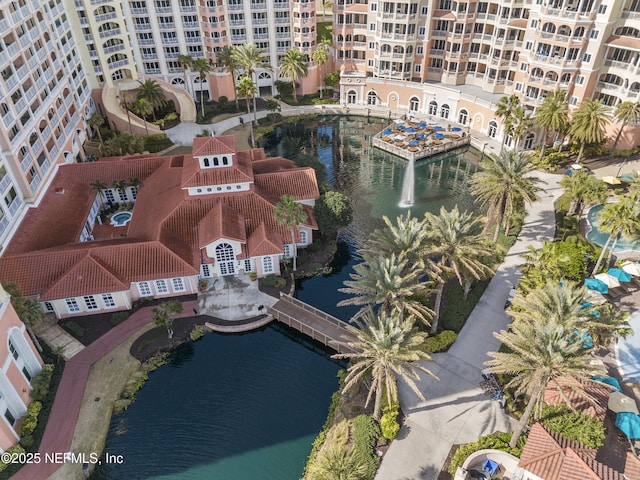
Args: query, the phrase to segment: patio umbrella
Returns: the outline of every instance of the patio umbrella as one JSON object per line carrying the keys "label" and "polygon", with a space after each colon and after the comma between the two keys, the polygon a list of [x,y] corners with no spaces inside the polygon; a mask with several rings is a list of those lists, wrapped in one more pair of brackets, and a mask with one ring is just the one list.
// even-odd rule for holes
{"label": "patio umbrella", "polygon": [[593,305],[601,305],[606,304],[608,300],[599,292],[595,290],[590,290],[585,290],[584,299],[589,303]]}
{"label": "patio umbrella", "polygon": [[608,287],[606,283],[598,279],[594,278],[588,278],[584,280],[585,287],[589,290],[598,292],[602,294],[608,294]]}
{"label": "patio umbrella", "polygon": [[397,124],[401,124],[404,123],[404,120],[400,119],[396,119],[393,121]]}
{"label": "patio umbrella", "polygon": [[419,145],[419,142],[416,140],[410,140],[408,143],[409,146],[415,146]]}
{"label": "patio umbrella", "polygon": [[416,133],[416,129],[411,127],[409,128],[407,128],[406,131],[408,133]]}
{"label": "patio umbrella", "polygon": [[640,264],[631,262],[627,262],[623,264],[621,268],[626,272],[632,275],[636,276],[640,276]]}
{"label": "patio umbrella", "polygon": [[[420,133],[416,135],[416,138],[421,139],[425,139],[426,137],[427,136],[423,133]],[[639,266],[640,268],[640,265]]]}
{"label": "patio umbrella", "polygon": [[459,127],[452,127],[451,130],[453,132],[460,132],[462,129]]}
{"label": "patio umbrella", "polygon": [[417,127],[420,128],[424,128],[428,125],[424,122],[421,122],[417,124]]}
{"label": "patio umbrella", "polygon": [[433,128],[434,131],[443,130],[443,127],[438,125],[434,125]]}
{"label": "patio umbrella", "polygon": [[627,412],[622,412],[617,414],[615,424],[629,439],[640,439],[640,417],[636,414],[631,413]]}
{"label": "patio umbrella", "polygon": [[632,279],[632,274],[629,273],[621,269],[617,268],[612,268],[607,271],[607,274],[612,276],[616,278],[621,282],[630,282]]}
{"label": "patio umbrella", "polygon": [[631,173],[627,173],[625,174],[624,174],[619,177],[623,182],[628,183],[633,183],[636,179],[635,175]]}
{"label": "patio umbrella", "polygon": [[438,139],[442,139],[444,138],[444,134],[439,133],[435,133],[437,134],[434,134],[434,138]]}
{"label": "patio umbrella", "polygon": [[603,377],[597,376],[592,376],[591,379],[598,382],[603,383],[613,388],[612,392],[616,391],[620,392],[622,390],[618,381],[615,377],[607,376]]}
{"label": "patio umbrella", "polygon": [[399,130],[405,130],[405,129],[404,125],[396,125],[396,129]]}
{"label": "patio umbrella", "polygon": [[404,140],[406,138],[402,135],[397,135],[393,137],[395,140],[400,141]]}
{"label": "patio umbrella", "polygon": [[622,184],[622,182],[619,178],[612,176],[603,176],[601,180],[606,183],[610,185],[618,185]]}
{"label": "patio umbrella", "polygon": [[594,278],[599,280],[606,284],[608,288],[613,288],[620,287],[620,283],[618,279],[617,278],[606,273],[602,273],[595,275]]}
{"label": "patio umbrella", "polygon": [[639,412],[636,404],[635,400],[624,394],[618,391],[616,391],[611,393],[608,403],[608,409],[616,413],[627,412],[635,414],[637,416]]}
{"label": "patio umbrella", "polygon": [[385,129],[381,132],[385,135],[391,135],[393,132],[392,131],[388,129]]}

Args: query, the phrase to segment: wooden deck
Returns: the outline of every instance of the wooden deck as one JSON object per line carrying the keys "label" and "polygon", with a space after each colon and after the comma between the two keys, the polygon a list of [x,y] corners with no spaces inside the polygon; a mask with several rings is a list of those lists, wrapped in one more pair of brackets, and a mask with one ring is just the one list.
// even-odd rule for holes
{"label": "wooden deck", "polygon": [[348,334],[345,323],[340,320],[305,303],[288,295],[281,293],[281,299],[272,307],[268,307],[267,310],[269,314],[273,315],[273,318],[291,327],[333,349],[340,353],[350,353],[353,351],[344,342],[344,336]]}

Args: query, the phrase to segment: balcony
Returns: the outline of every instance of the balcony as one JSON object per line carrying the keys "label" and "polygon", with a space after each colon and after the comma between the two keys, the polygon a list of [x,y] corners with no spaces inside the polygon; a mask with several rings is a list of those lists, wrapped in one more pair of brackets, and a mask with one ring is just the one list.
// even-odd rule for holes
{"label": "balcony", "polygon": [[111,19],[115,19],[117,17],[117,13],[115,12],[110,12],[108,13],[107,13],[95,16],[94,18],[96,22],[103,22]]}
{"label": "balcony", "polygon": [[45,82],[46,83],[43,77],[39,77],[36,81],[36,88],[37,86],[38,90],[42,90],[45,86]]}
{"label": "balcony", "polygon": [[39,174],[35,174],[31,181],[29,183],[31,190],[34,194],[41,182],[41,178]]}
{"label": "balcony", "polygon": [[227,5],[227,10],[230,11],[242,11],[243,9],[243,5],[241,4],[231,4]]}
{"label": "balcony", "polygon": [[598,88],[605,91],[614,92],[621,92],[621,86],[611,83],[601,82],[597,82],[597,88]]}
{"label": "balcony", "polygon": [[30,154],[27,153],[24,157],[20,164],[21,168],[23,172],[27,171],[32,162],[32,158]]}
{"label": "balcony", "polygon": [[291,6],[290,3],[286,2],[275,2],[274,5],[274,9],[278,10],[280,9],[285,10],[289,10]]}
{"label": "balcony", "polygon": [[8,129],[15,120],[15,118],[11,112],[6,112],[2,118],[4,126]]}
{"label": "balcony", "polygon": [[253,25],[267,25],[268,23],[268,19],[266,18],[255,18],[257,19],[253,19]]}
{"label": "balcony", "polygon": [[159,24],[159,29],[162,30],[175,30],[175,26],[176,24],[172,22],[170,23],[171,22],[164,23],[164,22]]}
{"label": "balcony", "polygon": [[288,17],[284,18],[280,17],[276,17],[278,18],[275,18],[275,24],[287,24],[290,22],[290,18]]}
{"label": "balcony", "polygon": [[121,34],[121,29],[119,28],[115,28],[115,29],[104,31],[99,33],[100,38],[108,38],[116,36]]}
{"label": "balcony", "polygon": [[170,7],[156,7],[157,12],[160,13],[172,13],[172,8]]}
{"label": "balcony", "polygon": [[11,183],[11,179],[9,175],[5,174],[0,180],[0,194],[3,194],[7,189]]}
{"label": "balcony", "polygon": [[[186,43],[191,43],[189,44],[197,43],[201,43],[201,37],[186,37]],[[174,43],[177,43],[177,39],[176,38]],[[168,41],[167,43],[169,43]]]}
{"label": "balcony", "polygon": [[148,15],[148,9],[146,8],[132,8],[131,11],[133,15]]}
{"label": "balcony", "polygon": [[9,211],[12,216],[15,215],[22,204],[22,202],[18,197],[14,198],[14,199],[9,207]]}
{"label": "balcony", "polygon": [[247,36],[245,35],[231,35],[231,41],[234,42],[243,42],[247,40]]}
{"label": "balcony", "polygon": [[262,10],[266,10],[267,8],[266,2],[252,2],[251,5],[251,10],[258,10],[258,11]]}
{"label": "balcony", "polygon": [[197,10],[196,6],[180,6],[180,12],[187,13],[196,12]]}
{"label": "balcony", "polygon": [[136,31],[146,31],[151,30],[152,26],[148,23],[136,23],[134,27]]}
{"label": "balcony", "polygon": [[640,19],[640,12],[635,11],[623,10],[621,15],[623,19]]}
{"label": "balcony", "polygon": [[21,97],[15,104],[16,111],[18,115],[21,115],[26,108],[28,104],[27,100],[25,97]]}

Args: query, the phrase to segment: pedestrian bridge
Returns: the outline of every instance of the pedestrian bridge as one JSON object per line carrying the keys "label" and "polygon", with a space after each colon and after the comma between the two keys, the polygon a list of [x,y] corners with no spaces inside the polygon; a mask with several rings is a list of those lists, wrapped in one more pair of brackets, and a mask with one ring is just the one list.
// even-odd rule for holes
{"label": "pedestrian bridge", "polygon": [[273,306],[267,308],[267,312],[273,316],[273,318],[290,327],[333,349],[339,353],[351,353],[353,350],[346,345],[344,337],[349,333],[344,322],[330,315],[289,295],[281,293],[280,298]]}

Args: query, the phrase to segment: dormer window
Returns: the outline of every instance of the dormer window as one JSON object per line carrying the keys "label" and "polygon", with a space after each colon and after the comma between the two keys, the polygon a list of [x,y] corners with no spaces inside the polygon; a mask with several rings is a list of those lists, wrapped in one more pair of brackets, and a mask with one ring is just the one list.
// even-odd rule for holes
{"label": "dormer window", "polygon": [[203,156],[197,157],[199,160],[201,168],[213,168],[228,167],[233,164],[233,156],[228,154],[223,155],[209,156]]}

